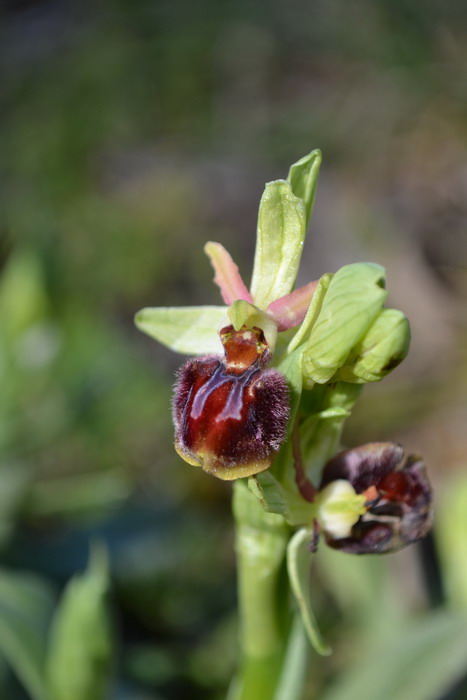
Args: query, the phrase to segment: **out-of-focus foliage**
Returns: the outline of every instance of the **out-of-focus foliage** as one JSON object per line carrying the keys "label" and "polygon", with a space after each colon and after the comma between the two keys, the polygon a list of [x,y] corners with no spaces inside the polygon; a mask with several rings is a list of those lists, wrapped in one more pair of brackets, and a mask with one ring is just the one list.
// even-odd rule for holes
{"label": "out-of-focus foliage", "polygon": [[[322,148],[323,162],[310,235],[303,257],[304,282],[357,260],[375,260],[388,270],[389,305],[402,309],[412,323],[411,354],[389,380],[365,390],[346,431],[349,446],[373,440],[399,440],[412,452],[423,452],[438,493],[434,549],[428,545],[376,561],[319,551],[314,569],[313,608],[334,656],[310,664],[310,697],[340,698],[340,687],[359,689],[380,679],[372,698],[403,700],[415,683],[420,700],[436,700],[444,693],[463,699],[459,619],[464,616],[467,586],[464,544],[467,536],[463,505],[467,464],[466,356],[467,222],[465,187],[467,168],[467,11],[463,2],[383,0],[346,3],[330,0],[261,3],[171,2],[7,0],[1,9],[0,368],[0,696],[13,700],[41,697],[52,607],[62,610],[61,588],[86,567],[91,540],[103,541],[109,554],[111,631],[114,643],[113,664],[107,678],[112,700],[222,698],[235,662],[234,584],[229,488],[182,464],[171,447],[170,384],[177,360],[137,332],[131,319],[139,307],[220,304],[202,248],[207,239],[225,242],[244,271],[253,251],[257,204],[265,181],[286,176],[289,163],[314,147]],[[436,684],[418,685],[417,668],[440,670]],[[406,682],[394,686],[385,680],[403,673]]]}

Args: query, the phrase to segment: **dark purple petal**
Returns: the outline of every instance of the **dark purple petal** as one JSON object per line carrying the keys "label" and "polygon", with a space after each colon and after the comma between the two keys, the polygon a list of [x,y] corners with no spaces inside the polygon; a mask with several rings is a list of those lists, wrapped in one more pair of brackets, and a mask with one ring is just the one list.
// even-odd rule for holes
{"label": "dark purple petal", "polygon": [[333,548],[347,553],[358,554],[372,554],[385,553],[392,550],[393,531],[389,525],[378,523],[366,523],[359,521],[352,529],[352,534],[348,537],[340,539],[336,539],[326,536],[326,543]]}
{"label": "dark purple petal", "polygon": [[332,481],[339,479],[349,480],[357,493],[363,493],[366,489],[380,481],[385,475],[394,470],[403,458],[404,451],[402,447],[395,443],[370,443],[341,452],[328,462],[324,468],[320,488],[323,488]]}

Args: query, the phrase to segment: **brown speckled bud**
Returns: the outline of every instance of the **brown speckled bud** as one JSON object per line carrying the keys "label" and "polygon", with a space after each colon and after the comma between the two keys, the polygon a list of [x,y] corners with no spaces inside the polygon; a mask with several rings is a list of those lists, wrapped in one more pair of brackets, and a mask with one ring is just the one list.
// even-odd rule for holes
{"label": "brown speckled bud", "polygon": [[258,328],[234,330],[233,326],[227,326],[219,332],[224,348],[225,357],[208,356],[190,359],[180,370],[174,389],[173,404],[173,416],[175,427],[175,448],[184,460],[224,480],[231,480],[256,474],[268,468],[285,437],[289,411],[289,393],[285,378],[274,369],[263,369],[271,355],[262,330]]}
{"label": "brown speckled bud", "polygon": [[348,480],[357,494],[364,494],[366,498],[366,511],[353,526],[349,536],[341,538],[335,538],[324,532],[327,544],[334,548],[350,553],[383,553],[395,551],[424,537],[430,529],[432,521],[432,493],[423,461],[419,458],[412,455],[405,457],[403,447],[393,443],[370,443],[360,447],[344,451],[332,459],[324,468],[321,489],[336,480]]}

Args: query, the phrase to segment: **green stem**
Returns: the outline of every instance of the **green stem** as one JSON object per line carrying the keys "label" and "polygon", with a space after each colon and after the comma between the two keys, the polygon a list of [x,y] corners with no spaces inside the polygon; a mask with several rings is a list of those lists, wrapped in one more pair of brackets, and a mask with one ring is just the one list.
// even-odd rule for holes
{"label": "green stem", "polygon": [[273,700],[279,680],[290,626],[289,595],[287,589],[283,591],[285,550],[291,531],[281,516],[265,512],[244,481],[237,481],[234,486],[234,514],[236,522],[236,547],[238,574],[238,586],[242,664],[236,685],[235,700]]}
{"label": "green stem", "polygon": [[[316,387],[310,392],[311,396],[316,393],[319,407],[316,415],[312,415],[301,425],[302,442],[301,446],[304,462],[306,466],[306,476],[315,484],[319,483],[322,470],[327,461],[333,457],[339,449],[344,424],[362,390],[362,385],[340,382],[334,384]],[[337,409],[345,412],[332,418],[332,411]],[[324,413],[323,417],[319,413]]]}
{"label": "green stem", "polygon": [[303,695],[303,687],[305,683],[308,668],[310,644],[305,631],[304,626],[299,614],[296,614],[293,624],[283,665],[282,673],[279,685],[276,692],[275,700],[301,700]]}

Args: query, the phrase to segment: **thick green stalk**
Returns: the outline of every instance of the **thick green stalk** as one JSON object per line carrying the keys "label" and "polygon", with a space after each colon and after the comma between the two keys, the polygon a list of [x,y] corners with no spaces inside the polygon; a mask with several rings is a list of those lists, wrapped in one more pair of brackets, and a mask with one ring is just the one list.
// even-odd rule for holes
{"label": "thick green stalk", "polygon": [[274,700],[280,678],[290,624],[290,609],[288,588],[284,586],[284,562],[286,547],[290,534],[290,529],[281,516],[265,512],[244,481],[237,481],[234,486],[234,514],[236,522],[236,544],[240,625],[240,640],[242,663],[234,694],[235,700]]}

